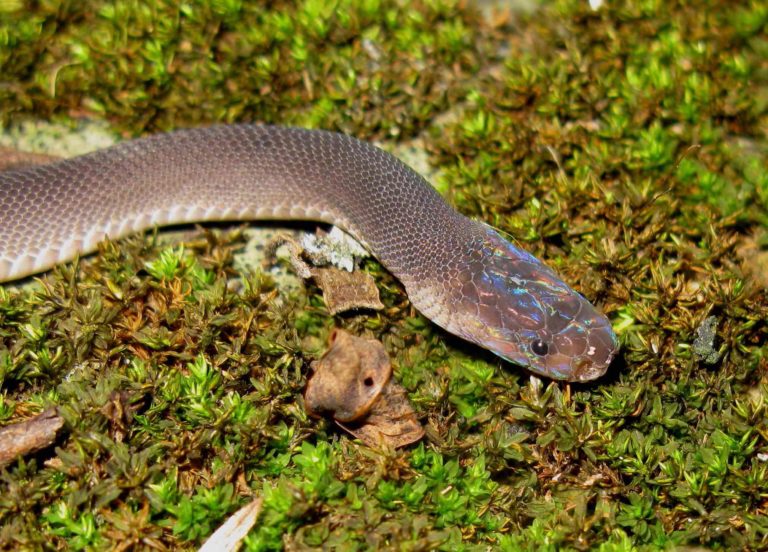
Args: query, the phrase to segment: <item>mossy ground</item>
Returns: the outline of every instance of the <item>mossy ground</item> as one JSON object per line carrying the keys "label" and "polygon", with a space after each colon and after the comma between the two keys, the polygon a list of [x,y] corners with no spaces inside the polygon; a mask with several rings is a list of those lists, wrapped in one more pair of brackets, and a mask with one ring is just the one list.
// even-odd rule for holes
{"label": "mossy ground", "polygon": [[[0,424],[10,424],[56,404],[68,422],[55,447],[0,471],[0,545],[7,549],[193,548],[252,494],[265,497],[265,513],[245,544],[251,550],[338,545],[340,549],[654,550],[689,544],[732,550],[768,547],[768,362],[766,352],[768,304],[762,274],[768,237],[768,7],[762,2],[611,2],[595,13],[585,0],[557,0],[528,16],[482,18],[466,5],[448,0],[397,2],[386,0],[245,3],[238,0],[175,2],[0,1],[0,121],[7,126],[31,117],[66,121],[85,116],[105,119],[127,135],[213,122],[252,120],[336,129],[364,138],[394,142],[418,136],[442,175],[437,185],[459,209],[507,231],[549,263],[612,318],[623,350],[607,377],[588,385],[543,382],[437,330],[411,308],[400,285],[371,261],[387,309],[383,313],[329,318],[315,289],[287,295],[258,273],[244,274],[241,289],[232,290],[231,252],[243,243],[237,232],[211,231],[182,249],[158,246],[152,235],[104,245],[98,257],[52,270],[33,290],[0,289]],[[396,373],[428,427],[423,443],[398,452],[369,450],[326,423],[307,419],[300,397],[309,366],[333,324],[379,336],[396,360]],[[711,314],[717,318],[718,362],[708,365],[691,353],[697,327]]]}

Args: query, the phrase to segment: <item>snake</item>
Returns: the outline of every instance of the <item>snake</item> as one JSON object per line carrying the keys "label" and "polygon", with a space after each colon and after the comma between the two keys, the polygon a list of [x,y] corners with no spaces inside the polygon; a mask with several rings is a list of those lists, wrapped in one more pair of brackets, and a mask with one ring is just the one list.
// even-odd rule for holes
{"label": "snake", "polygon": [[461,215],[419,174],[392,155],[370,143],[339,133],[323,130],[240,123],[185,129],[124,141],[105,149],[47,164],[8,170],[0,173],[0,283],[35,274],[95,250],[100,242],[167,225],[220,221],[287,220],[313,221],[338,226],[360,242],[403,286],[412,305],[437,326],[535,374],[558,380],[589,381],[604,375],[619,347],[609,319],[566,283],[551,268],[483,222]]}

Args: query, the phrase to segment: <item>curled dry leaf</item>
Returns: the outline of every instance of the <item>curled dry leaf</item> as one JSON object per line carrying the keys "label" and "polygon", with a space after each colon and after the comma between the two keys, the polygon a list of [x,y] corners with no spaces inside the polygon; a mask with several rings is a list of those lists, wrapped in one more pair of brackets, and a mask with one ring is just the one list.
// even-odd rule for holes
{"label": "curled dry leaf", "polygon": [[[301,245],[287,235],[279,235],[271,245],[272,250],[282,245],[286,246],[289,252],[289,259],[297,275],[304,279],[312,278],[322,291],[324,300],[331,315],[355,309],[364,309],[381,310],[385,306],[381,303],[378,290],[373,279],[369,274],[360,271],[350,272],[332,266],[324,267],[312,267],[302,259],[303,250]],[[313,259],[318,259],[317,255],[313,255]]]}
{"label": "curled dry leaf", "polygon": [[381,310],[385,307],[380,300],[378,289],[372,277],[367,273],[361,271],[349,272],[333,267],[311,268],[313,279],[323,291],[323,297],[330,314],[333,315],[350,310],[361,309]]}
{"label": "curled dry leaf", "polygon": [[26,421],[10,425],[0,429],[0,469],[22,456],[44,448],[52,444],[58,431],[63,426],[64,421],[55,408],[51,408]]}
{"label": "curled dry leaf", "polygon": [[313,362],[312,366],[314,373],[308,383],[305,395],[306,407],[310,414],[316,416],[328,414],[338,421],[347,422],[357,420],[368,414],[372,406],[391,376],[391,364],[382,344],[376,340],[354,336],[342,330],[335,329],[329,337],[329,348],[320,360]]}
{"label": "curled dry leaf", "polygon": [[343,423],[337,420],[338,425],[362,441],[370,446],[386,444],[394,448],[402,447],[417,441],[423,437],[424,429],[416,417],[413,409],[409,402],[404,388],[394,381],[390,380],[372,406],[368,415],[359,422]]}
{"label": "curled dry leaf", "polygon": [[407,399],[405,390],[391,379],[391,363],[382,344],[374,339],[357,337],[336,328],[329,338],[330,347],[320,360],[313,363],[314,374],[309,380],[305,394],[305,401],[308,412],[313,416],[330,415],[343,428],[370,446],[380,446],[384,444],[394,447],[401,447],[416,441],[423,436],[424,431]]}

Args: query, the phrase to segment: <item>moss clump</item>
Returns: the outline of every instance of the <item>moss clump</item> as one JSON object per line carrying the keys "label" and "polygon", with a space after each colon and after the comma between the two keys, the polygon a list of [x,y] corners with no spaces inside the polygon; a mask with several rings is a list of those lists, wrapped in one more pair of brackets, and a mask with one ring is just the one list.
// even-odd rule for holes
{"label": "moss clump", "polygon": [[[130,132],[212,121],[252,119],[342,129],[359,136],[408,136],[418,132],[443,176],[439,185],[459,209],[508,231],[551,264],[613,319],[624,351],[606,378],[587,386],[542,382],[438,331],[411,309],[400,286],[373,261],[365,267],[378,278],[386,308],[381,315],[328,317],[315,288],[294,296],[282,293],[260,274],[245,274],[240,290],[232,287],[231,251],[242,243],[238,233],[209,232],[183,247],[159,247],[151,235],[106,245],[94,260],[57,268],[29,291],[0,290],[0,423],[7,424],[58,403],[68,425],[56,448],[17,462],[0,474],[0,541],[6,547],[112,548],[118,543],[193,547],[254,492],[265,496],[263,522],[245,544],[252,550],[313,546],[524,550],[652,550],[683,545],[759,549],[768,537],[766,449],[768,299],[751,273],[766,246],[768,121],[768,12],[761,3],[612,2],[595,12],[583,1],[554,1],[526,19],[501,17],[489,24],[458,3],[428,1],[408,6],[384,2],[275,4],[258,8],[236,2],[169,4],[43,2],[4,14],[0,30],[0,112],[5,123],[33,114],[49,118],[100,112]],[[333,323],[379,336],[395,358],[396,372],[428,426],[425,442],[401,452],[370,450],[305,416],[300,399],[309,360],[318,354]],[[694,341],[714,316],[713,365],[694,354]]]}
{"label": "moss clump", "polygon": [[422,2],[408,9],[390,0],[276,2],[267,7],[258,3],[224,0],[209,2],[39,2],[30,10],[10,7],[0,22],[0,73],[13,78],[0,87],[0,122],[5,123],[25,113],[43,117],[62,115],[88,115],[106,117],[128,131],[163,130],[206,123],[250,120],[344,129],[368,135],[411,135],[461,97],[461,81],[480,67],[479,49],[485,44],[478,18],[467,10],[457,10],[455,2]]}

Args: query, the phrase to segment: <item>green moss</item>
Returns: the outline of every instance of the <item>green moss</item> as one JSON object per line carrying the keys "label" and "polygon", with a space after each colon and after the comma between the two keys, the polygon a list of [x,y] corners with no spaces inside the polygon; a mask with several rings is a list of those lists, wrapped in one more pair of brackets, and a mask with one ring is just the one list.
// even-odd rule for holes
{"label": "green moss", "polygon": [[[152,235],[104,245],[95,258],[54,269],[29,289],[0,289],[0,423],[7,425],[57,403],[67,423],[55,447],[15,463],[0,473],[0,544],[10,548],[108,548],[126,542],[193,548],[253,493],[265,497],[264,516],[245,542],[248,550],[334,546],[344,549],[650,550],[697,545],[718,549],[761,548],[768,532],[764,504],[768,489],[765,371],[768,303],[743,254],[747,243],[764,248],[768,203],[766,172],[768,113],[768,13],[762,3],[611,2],[594,13],[583,0],[557,0],[529,16],[490,23],[457,2],[427,0],[412,5],[387,0],[281,3],[221,2],[90,2],[0,3],[0,119],[7,126],[32,116],[66,121],[84,114],[106,118],[128,134],[215,121],[253,120],[339,129],[364,138],[419,137],[440,172],[438,187],[462,211],[497,226],[545,259],[610,316],[622,342],[622,354],[606,377],[590,385],[543,382],[441,332],[413,311],[400,285],[374,261],[364,267],[380,282],[384,312],[329,317],[316,288],[289,295],[260,273],[245,273],[235,285],[231,252],[242,245],[239,232],[212,231],[179,247],[160,247]],[[310,360],[318,355],[333,324],[380,337],[394,357],[396,373],[427,426],[426,440],[401,452],[367,449],[323,421],[308,420],[300,399]],[[713,366],[696,356],[693,343],[703,322],[716,318]]]}
{"label": "green moss", "polygon": [[[209,2],[137,2],[38,3],[33,10],[11,10],[0,22],[0,71],[18,78],[11,86],[0,87],[0,121],[6,124],[22,113],[51,117],[75,112],[107,117],[130,131],[173,128],[215,121],[256,120],[366,131],[368,135],[411,135],[461,95],[461,78],[478,67],[477,47],[483,45],[476,17],[456,7],[456,2],[426,2],[414,9],[405,9],[392,1],[306,0],[298,3],[280,2],[270,9],[254,3],[235,1]],[[444,64],[454,64],[455,74],[441,70]],[[414,94],[431,98],[427,101],[414,101]]]}

